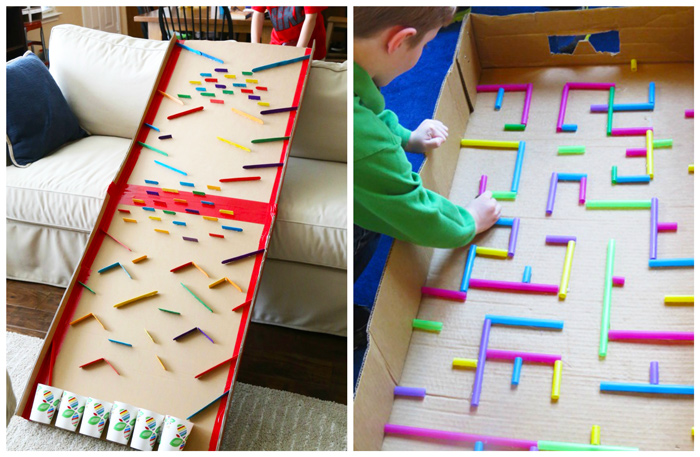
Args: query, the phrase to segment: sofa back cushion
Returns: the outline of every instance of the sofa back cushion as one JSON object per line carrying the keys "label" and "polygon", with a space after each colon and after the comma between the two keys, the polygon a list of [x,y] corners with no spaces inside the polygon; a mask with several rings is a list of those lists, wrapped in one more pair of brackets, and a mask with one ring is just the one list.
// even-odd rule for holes
{"label": "sofa back cushion", "polygon": [[337,63],[318,61],[313,61],[306,87],[302,106],[297,123],[294,140],[290,154],[295,157],[342,162],[347,162],[347,62]]}
{"label": "sofa back cushion", "polygon": [[59,25],[52,29],[50,41],[50,71],[83,128],[92,134],[131,138],[135,135],[168,46],[168,42],[139,39],[117,34],[113,34],[71,25]]}
{"label": "sofa back cushion", "polygon": [[6,149],[8,161],[17,166],[24,167],[48,155],[65,143],[82,138],[87,135],[79,125],[77,120],[45,65],[39,58],[29,51],[23,56],[12,60],[6,64],[6,120],[7,124],[6,137]]}

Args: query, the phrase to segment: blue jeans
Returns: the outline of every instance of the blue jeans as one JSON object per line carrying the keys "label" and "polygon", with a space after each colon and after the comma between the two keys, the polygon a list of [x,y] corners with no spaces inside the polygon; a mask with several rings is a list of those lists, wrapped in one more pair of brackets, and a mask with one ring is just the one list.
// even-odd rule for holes
{"label": "blue jeans", "polygon": [[380,234],[363,228],[357,225],[354,225],[354,282],[358,279],[370,261],[377,247],[380,238]]}

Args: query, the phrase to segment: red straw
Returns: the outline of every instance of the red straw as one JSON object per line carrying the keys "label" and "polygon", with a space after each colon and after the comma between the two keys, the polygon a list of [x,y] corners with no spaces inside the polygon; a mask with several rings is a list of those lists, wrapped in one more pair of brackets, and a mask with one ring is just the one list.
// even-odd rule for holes
{"label": "red straw", "polygon": [[173,119],[193,113],[199,111],[203,110],[205,108],[202,106],[195,108],[178,113],[168,116],[167,119],[169,120]]}

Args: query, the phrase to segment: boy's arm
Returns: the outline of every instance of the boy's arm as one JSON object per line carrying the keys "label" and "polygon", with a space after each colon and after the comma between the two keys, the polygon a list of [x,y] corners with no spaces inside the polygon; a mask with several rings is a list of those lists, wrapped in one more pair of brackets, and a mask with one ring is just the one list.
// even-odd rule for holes
{"label": "boy's arm", "polygon": [[254,9],[253,15],[251,21],[251,43],[261,43],[261,38],[262,33],[264,18],[264,11],[259,11],[258,9]]}
{"label": "boy's arm", "polygon": [[297,44],[297,48],[298,47],[306,48],[313,33],[317,19],[318,13],[312,13],[310,14],[306,14],[305,17]]}
{"label": "boy's arm", "polygon": [[380,232],[399,239],[421,245],[442,248],[457,248],[465,245],[472,240],[476,232],[474,217],[464,208],[455,204],[438,194],[425,188],[419,175],[411,171],[411,167],[400,147],[393,150],[384,150],[363,159],[354,162],[354,175],[355,223],[369,230]]}
{"label": "boy's arm", "polygon": [[386,109],[378,114],[379,119],[396,135],[401,139],[401,145],[404,149],[406,147],[410,138],[412,131],[401,126],[399,122],[398,117],[393,111]]}

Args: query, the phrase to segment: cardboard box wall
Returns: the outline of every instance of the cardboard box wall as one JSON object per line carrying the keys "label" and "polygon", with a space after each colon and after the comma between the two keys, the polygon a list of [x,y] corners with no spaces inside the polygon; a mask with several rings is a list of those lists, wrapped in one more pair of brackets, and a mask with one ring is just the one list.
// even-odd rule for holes
{"label": "cardboard box wall", "polygon": [[[610,213],[586,211],[577,205],[578,185],[560,183],[553,218],[545,221],[544,210],[549,175],[552,171],[589,172],[589,199],[645,199],[665,188],[660,219],[680,222],[678,234],[659,235],[659,257],[689,257],[688,246],[692,246],[692,176],[683,171],[692,160],[692,121],[682,124],[682,110],[692,108],[693,8],[642,8],[644,7],[514,15],[505,17],[468,16],[463,23],[454,62],[445,79],[434,116],[446,124],[452,133],[447,142],[426,159],[420,173],[425,186],[463,205],[476,196],[478,176],[488,168],[489,190],[509,190],[512,170],[514,151],[485,151],[467,164],[461,163],[459,142],[465,129],[474,138],[519,140],[529,138],[517,204],[504,202],[504,215],[524,218],[518,245],[517,268],[506,267],[509,273],[525,264],[533,266],[533,282],[558,284],[565,248],[544,247],[544,234],[595,233],[595,241],[577,247],[570,291],[589,289],[591,295],[579,300],[574,292],[561,304],[554,297],[543,301],[556,308],[542,307],[543,297],[470,290],[468,302],[446,305],[444,301],[421,298],[421,285],[457,289],[467,250],[435,250],[395,241],[385,267],[369,329],[369,345],[354,403],[354,449],[359,450],[401,449],[408,448],[434,450],[438,444],[403,438],[397,447],[385,442],[383,427],[395,415],[407,419],[421,417],[420,423],[403,420],[399,424],[518,438],[587,442],[592,423],[550,425],[555,431],[548,436],[533,436],[527,424],[515,420],[499,430],[480,429],[471,422],[489,412],[469,413],[468,402],[474,375],[443,367],[454,357],[475,357],[481,331],[474,323],[483,321],[483,313],[565,319],[565,333],[533,337],[533,332],[500,330],[493,340],[501,349],[538,337],[542,342],[535,352],[553,352],[561,338],[572,339],[581,326],[557,306],[592,310],[586,340],[580,351],[596,356],[607,238],[619,239],[615,274],[628,277],[625,293],[613,291],[613,328],[687,330],[683,322],[693,321],[692,309],[662,310],[658,323],[631,317],[620,322],[620,316],[635,315],[621,308],[632,303],[658,304],[658,297],[647,299],[649,289],[634,288],[634,280],[647,274],[649,212],[626,212],[629,224],[641,226],[647,241],[636,246],[621,245],[630,226],[621,225],[610,233],[597,229],[610,218]],[[665,182],[651,190],[645,186],[609,189],[610,163],[619,165],[621,175],[644,174],[644,159],[625,159],[621,142],[604,138],[606,116],[587,113],[588,103],[607,103],[607,92],[571,92],[567,118],[580,126],[574,137],[554,133],[562,85],[565,80],[617,82],[616,103],[642,102],[649,81],[657,81],[657,91],[681,113],[677,120],[660,112],[653,113],[653,125],[662,138],[674,138],[673,158],[658,156],[657,167],[664,167]],[[527,132],[497,132],[506,123],[518,123],[522,109],[522,94],[505,99],[502,110],[493,114],[493,97],[477,104],[477,83],[536,83]],[[586,42],[580,42],[573,55],[550,54],[547,37],[551,35],[578,35],[619,30],[621,46],[618,54],[598,53]],[[661,361],[661,383],[692,383],[692,347],[661,346],[651,346]],[[641,353],[650,346],[611,343],[607,367],[624,367],[626,378],[609,380],[645,382],[649,361]],[[451,383],[463,384],[462,409],[437,404],[440,394],[425,401],[394,404],[393,387],[400,384],[437,390]],[[536,405],[546,421],[552,368],[532,370],[527,380],[525,373],[513,401]],[[465,337],[449,343],[461,350],[443,354],[436,335],[414,334],[409,322],[416,317],[441,321],[463,330]],[[669,287],[666,294],[692,294],[693,269],[657,273]],[[644,430],[645,415],[682,407],[684,420],[692,413],[692,399],[654,399],[648,411],[642,410],[635,422]],[[573,158],[572,169],[563,169],[556,160],[556,145],[586,144],[586,156]],[[517,280],[503,277],[500,260],[477,259],[479,278]],[[597,391],[598,376],[578,385],[564,365],[563,395],[576,396],[577,387]],[[642,449],[656,449],[661,444],[634,432],[634,444],[618,442],[619,430],[603,439],[604,444],[638,446]],[[479,245],[505,248],[508,232],[498,228],[474,240]],[[647,113],[615,114],[615,127],[647,126]],[[688,436],[681,448],[692,448],[690,433],[691,421],[675,432],[676,424],[666,424],[673,439]],[[490,362],[486,379],[509,378],[510,365]],[[474,322],[459,321],[448,307],[472,308]],[[442,409],[458,418],[452,422],[439,424],[440,415],[429,412]],[[504,165],[501,173],[488,166],[496,153]],[[488,388],[509,396],[507,380],[501,387],[490,381]],[[624,404],[626,397],[609,395],[601,403]],[[444,364],[415,366],[415,362],[432,358]],[[577,277],[576,269],[593,271],[595,277]],[[640,70],[632,75],[628,64],[635,57]],[[627,139],[628,147],[643,147],[643,141]],[[596,166],[581,171],[595,157]],[[542,313],[527,314],[539,305]],[[572,231],[571,220],[582,224]],[[534,154],[547,157],[534,161]],[[501,307],[511,312],[496,312]]]}

